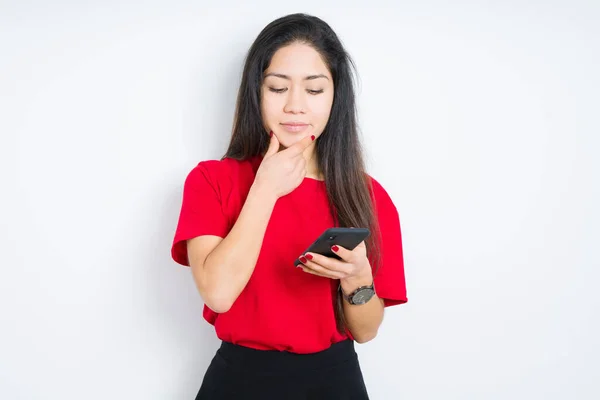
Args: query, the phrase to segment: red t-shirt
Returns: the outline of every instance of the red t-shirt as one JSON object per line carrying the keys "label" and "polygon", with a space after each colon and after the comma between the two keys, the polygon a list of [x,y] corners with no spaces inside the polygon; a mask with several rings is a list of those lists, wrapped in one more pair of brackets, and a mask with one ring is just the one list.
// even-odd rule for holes
{"label": "red t-shirt", "polygon": [[[266,350],[283,350],[298,353],[310,353],[320,351],[348,337],[337,332],[334,313],[335,296],[340,281],[305,273],[294,266],[294,262],[325,229],[335,226],[329,210],[324,182],[306,177],[295,190],[277,200],[267,227],[258,259],[251,278],[228,312],[219,314],[204,306],[204,319],[215,326],[218,339],[247,347]],[[186,240],[203,235],[226,236],[235,223],[247,196],[262,158],[254,157],[244,162],[230,159],[202,161],[190,172],[185,181],[181,211],[171,251],[173,260],[188,267]],[[387,306],[407,302],[401,236],[398,213],[388,194],[378,182],[373,179],[373,191],[381,232],[382,264],[374,278],[376,292]]]}

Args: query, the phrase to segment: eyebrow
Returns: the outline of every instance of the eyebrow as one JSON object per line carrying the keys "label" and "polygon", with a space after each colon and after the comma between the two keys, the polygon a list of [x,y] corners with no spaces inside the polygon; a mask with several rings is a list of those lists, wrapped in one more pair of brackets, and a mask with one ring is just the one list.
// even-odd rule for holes
{"label": "eyebrow", "polygon": [[[272,76],[288,80],[292,80],[291,79],[288,75],[276,73],[269,73],[264,76],[264,78],[271,76]],[[305,77],[304,80],[313,80],[321,78],[329,79],[326,75],[322,74],[318,74],[316,75],[310,75]]]}

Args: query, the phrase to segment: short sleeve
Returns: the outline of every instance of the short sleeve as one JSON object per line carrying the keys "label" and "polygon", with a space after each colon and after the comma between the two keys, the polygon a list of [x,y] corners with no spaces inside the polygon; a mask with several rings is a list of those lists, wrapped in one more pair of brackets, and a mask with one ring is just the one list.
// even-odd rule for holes
{"label": "short sleeve", "polygon": [[380,261],[379,268],[375,271],[374,283],[377,294],[383,300],[386,307],[405,303],[407,302],[407,294],[405,278],[402,239],[399,216],[397,209],[390,197],[383,187],[376,181],[372,178],[373,191],[376,213],[378,218],[380,233]]}
{"label": "short sleeve", "polygon": [[171,250],[172,259],[181,265],[189,266],[187,251],[187,240],[202,235],[213,235],[223,237],[227,236],[227,219],[224,213],[219,192],[218,175],[215,171],[218,161],[206,161],[199,164],[187,175],[183,189],[183,196],[179,218]]}

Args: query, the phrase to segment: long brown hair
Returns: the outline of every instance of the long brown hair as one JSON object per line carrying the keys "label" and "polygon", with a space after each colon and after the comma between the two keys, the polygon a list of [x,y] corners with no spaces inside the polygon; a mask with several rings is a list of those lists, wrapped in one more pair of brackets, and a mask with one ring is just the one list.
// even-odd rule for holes
{"label": "long brown hair", "polygon": [[[273,55],[278,49],[295,42],[307,43],[320,53],[326,63],[333,78],[334,88],[334,98],[329,119],[324,131],[317,140],[315,146],[317,164],[324,177],[332,216],[340,227],[368,227],[372,232],[366,243],[370,261],[375,274],[380,264],[380,234],[374,205],[370,180],[365,170],[363,151],[358,134],[353,73],[357,69],[335,33],[327,23],[316,17],[303,14],[292,14],[273,21],[262,30],[250,48],[246,58],[237,99],[232,135],[224,158],[243,160],[263,154],[269,146],[263,123],[260,104],[260,97],[264,71],[268,68]],[[346,327],[341,296],[338,292],[335,303],[335,313],[338,332],[345,333]]]}

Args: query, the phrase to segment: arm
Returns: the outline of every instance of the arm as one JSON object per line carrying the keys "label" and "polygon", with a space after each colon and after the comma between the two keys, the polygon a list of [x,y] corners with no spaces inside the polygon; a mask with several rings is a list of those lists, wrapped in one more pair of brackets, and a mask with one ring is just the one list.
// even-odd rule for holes
{"label": "arm", "polygon": [[[333,279],[339,279],[341,288],[345,294],[349,294],[361,286],[367,286],[373,283],[372,269],[366,254],[366,247],[363,240],[354,250],[349,250],[337,245],[331,248],[342,258],[339,260],[310,252],[299,258],[305,272]],[[384,307],[383,301],[375,294],[368,303],[361,305],[353,305],[342,299],[345,318],[348,328],[357,342],[364,343],[373,339],[376,335],[383,319]]]}
{"label": "arm", "polygon": [[355,277],[340,277],[341,288],[345,294],[350,294],[359,287],[369,285],[375,281],[376,295],[372,297],[370,301],[363,305],[353,305],[343,300],[344,315],[349,329],[356,341],[362,343],[375,337],[382,322],[385,307],[401,304],[407,302],[405,281],[401,231],[398,211],[389,195],[378,181],[371,178],[374,193],[380,231],[380,246],[378,250],[380,257],[380,266],[374,280],[371,264],[365,257],[360,249],[356,249],[357,258],[346,252],[341,247],[339,255],[359,267],[353,270]]}
{"label": "arm", "polygon": [[280,145],[275,135],[272,135],[269,146],[258,170],[243,207],[234,225],[226,236],[222,240],[219,236],[204,235],[188,240],[187,245],[189,262],[196,285],[206,305],[217,313],[224,313],[229,310],[248,282],[254,270],[262,246],[263,238],[274,207],[278,198],[291,192],[301,183],[306,174],[306,161],[303,155],[304,150],[313,142],[315,136],[308,136],[284,150],[279,151]]}
{"label": "arm", "polygon": [[347,326],[355,340],[360,343],[367,342],[375,337],[382,322],[384,313],[384,307],[407,302],[400,224],[397,210],[388,194],[378,182],[373,179],[374,192],[377,199],[378,220],[381,231],[381,239],[380,254],[386,254],[374,280],[370,262],[367,256],[364,241],[351,251],[339,246],[332,247],[342,260],[338,260],[313,253],[308,253],[300,258],[305,272],[333,279],[339,279],[342,291],[348,295],[361,286],[369,286],[375,279],[375,287],[377,294],[372,297],[370,301],[362,305],[352,305],[342,298],[342,305]]}
{"label": "arm", "polygon": [[224,313],[230,308],[248,282],[253,272],[262,245],[263,237],[277,198],[254,184],[250,190],[245,203],[236,222],[227,236],[222,239],[216,236],[202,236],[189,240],[187,244],[190,264],[195,283],[205,303],[209,308],[218,313]]}
{"label": "arm", "polygon": [[[359,343],[365,343],[375,338],[383,319],[384,311],[384,302],[375,294],[366,304],[360,305],[352,305],[342,298],[345,319],[349,330],[354,338]],[[344,278],[340,279],[341,290],[347,295],[351,293],[359,287],[371,285],[373,278],[371,268],[366,268],[365,272],[359,276],[350,278]]]}

